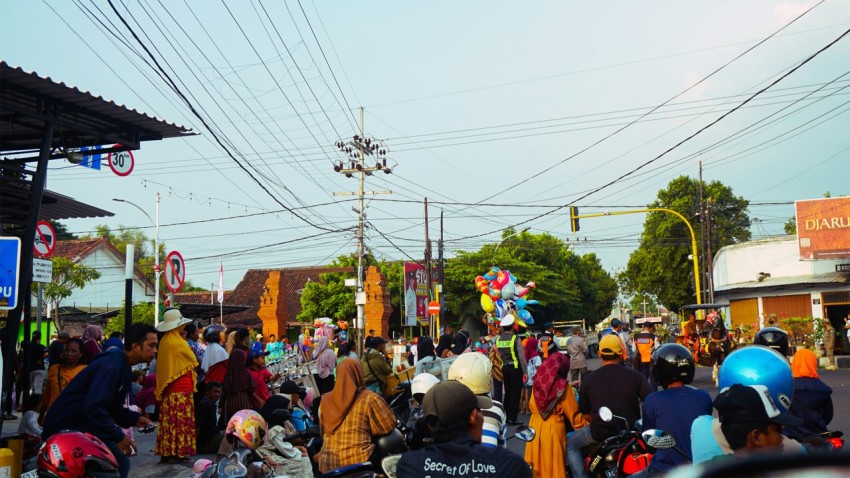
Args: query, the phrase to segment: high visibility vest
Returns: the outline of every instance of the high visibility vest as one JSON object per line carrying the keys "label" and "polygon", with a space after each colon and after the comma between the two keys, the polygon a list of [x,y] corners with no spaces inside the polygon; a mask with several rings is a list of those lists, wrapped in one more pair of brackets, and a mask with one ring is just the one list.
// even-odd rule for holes
{"label": "high visibility vest", "polygon": [[549,351],[548,342],[553,338],[547,335],[543,335],[539,340],[539,347],[541,351],[542,359],[547,359]]}
{"label": "high visibility vest", "polygon": [[642,332],[635,335],[633,339],[640,358],[641,363],[650,363],[655,342],[655,338],[654,334],[647,332]]}
{"label": "high visibility vest", "polygon": [[496,341],[496,346],[502,358],[504,366],[510,364],[515,367],[519,367],[519,363],[517,359],[515,344],[517,336],[513,334],[510,340],[504,340],[500,339]]}

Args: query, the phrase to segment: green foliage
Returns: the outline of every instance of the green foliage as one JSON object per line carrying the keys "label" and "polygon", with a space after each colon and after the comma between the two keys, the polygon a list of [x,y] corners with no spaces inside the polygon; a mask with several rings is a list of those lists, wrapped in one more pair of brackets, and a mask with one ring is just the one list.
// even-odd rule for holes
{"label": "green foliage", "polygon": [[[148,238],[143,231],[127,227],[123,225],[119,225],[117,231],[112,231],[108,225],[99,225],[95,227],[96,233],[92,236],[87,235],[82,237],[82,239],[89,239],[101,237],[107,238],[122,254],[126,254],[127,244],[134,244],[134,264],[153,282],[155,258],[153,253],[155,240]],[[165,243],[159,242],[160,259],[164,259]],[[160,277],[160,290],[166,290],[166,286],[164,281],[164,277]],[[193,291],[187,290],[185,284],[182,291]]]}
{"label": "green foliage", "polygon": [[[300,322],[312,323],[315,318],[322,317],[329,317],[335,320],[348,320],[356,316],[356,307],[354,301],[355,288],[344,286],[344,279],[349,278],[355,278],[357,274],[328,273],[319,275],[319,282],[308,282],[303,288],[300,299],[302,310],[295,319]],[[357,267],[357,258],[353,255],[339,256],[327,267]]]}
{"label": "green foliage", "polygon": [[180,290],[182,292],[209,292],[209,290],[202,287],[195,286],[191,281],[187,279],[184,283],[183,286]]}
{"label": "green foliage", "polygon": [[[695,293],[693,281],[693,263],[688,257],[691,252],[691,238],[686,225],[675,215],[660,211],[647,214],[639,247],[631,254],[627,268],[620,277],[626,293],[633,294],[639,291],[655,296],[659,302],[675,310],[680,306],[695,302]],[[715,253],[723,246],[749,240],[751,236],[749,229],[751,224],[747,211],[748,201],[733,194],[732,189],[716,180],[703,185],[703,196],[712,200],[711,253]],[[659,190],[656,200],[648,207],[661,207],[677,211],[695,225],[698,220],[698,195],[699,181],[682,175],[671,181],[666,189]],[[706,281],[701,279],[704,288]]]}
{"label": "green foliage", "polygon": [[55,240],[58,241],[71,240],[78,239],[78,237],[67,230],[67,226],[57,221],[52,220],[48,220],[55,230],[56,236]]}
{"label": "green foliage", "polygon": [[644,300],[646,305],[646,312],[647,316],[658,316],[658,309],[656,300],[652,295],[638,292],[634,295],[629,303],[629,308],[633,311],[633,315],[643,315],[644,307]]}
{"label": "green foliage", "polygon": [[785,223],[783,227],[785,233],[791,235],[796,235],[796,215],[788,219]]}
{"label": "green foliage", "polygon": [[[49,283],[43,284],[43,296],[48,303],[52,302],[57,310],[61,301],[71,295],[75,289],[83,289],[87,284],[100,278],[101,273],[94,268],[76,263],[69,259],[64,257],[55,256],[51,260],[53,264],[53,280]],[[32,283],[32,290],[34,294],[38,292],[38,283]],[[58,327],[64,324],[57,324]]]}
{"label": "green foliage", "polygon": [[[133,323],[141,323],[150,325],[154,325],[154,312],[155,308],[153,302],[146,302],[144,303],[138,303],[133,305],[131,318]],[[125,315],[123,305],[118,315],[110,319],[104,329],[104,336],[107,336],[111,333],[117,331],[124,332],[124,320]]]}

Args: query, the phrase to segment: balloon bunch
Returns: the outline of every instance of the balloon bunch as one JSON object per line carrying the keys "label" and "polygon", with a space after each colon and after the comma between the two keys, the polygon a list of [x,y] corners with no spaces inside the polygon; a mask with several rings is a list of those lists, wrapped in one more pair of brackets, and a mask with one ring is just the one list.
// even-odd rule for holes
{"label": "balloon bunch", "polygon": [[324,336],[328,337],[329,341],[332,341],[334,337],[334,332],[333,332],[336,327],[333,323],[332,319],[327,317],[315,318],[313,325],[315,328],[313,340],[314,343],[317,342],[319,337]]}
{"label": "balloon bunch", "polygon": [[524,286],[517,285],[517,278],[507,270],[502,270],[494,266],[486,274],[475,278],[475,285],[482,295],[480,301],[482,309],[487,313],[488,320],[497,326],[503,317],[508,314],[512,314],[517,318],[516,323],[523,328],[534,323],[533,315],[525,308],[529,305],[535,305],[540,303],[536,300],[528,300],[524,298],[531,288],[536,288],[535,282],[529,282]]}

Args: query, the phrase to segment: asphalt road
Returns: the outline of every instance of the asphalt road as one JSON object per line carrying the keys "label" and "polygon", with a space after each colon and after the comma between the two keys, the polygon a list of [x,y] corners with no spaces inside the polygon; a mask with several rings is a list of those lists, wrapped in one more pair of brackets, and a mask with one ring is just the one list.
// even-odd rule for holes
{"label": "asphalt road", "polygon": [[[834,390],[832,396],[834,408],[834,417],[829,428],[845,432],[845,439],[850,439],[850,369],[841,369],[834,371],[829,371],[821,369],[819,373],[821,379]],[[705,390],[711,395],[712,399],[716,397],[718,391],[711,377],[711,368],[705,367],[697,367],[693,386]],[[509,439],[507,448],[521,455],[524,455],[525,443],[517,439]],[[588,365],[591,370],[601,367],[601,359],[588,359]],[[526,425],[529,420],[528,415],[520,415],[520,421]],[[509,436],[512,434],[514,427],[509,427],[508,432]],[[850,449],[850,443],[845,443],[844,449]]]}

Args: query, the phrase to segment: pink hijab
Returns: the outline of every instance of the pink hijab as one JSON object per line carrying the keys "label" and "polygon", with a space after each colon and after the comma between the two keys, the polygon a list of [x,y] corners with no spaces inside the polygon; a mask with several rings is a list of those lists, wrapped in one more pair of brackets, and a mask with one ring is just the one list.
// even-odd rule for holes
{"label": "pink hijab", "polygon": [[316,348],[313,353],[313,357],[317,362],[317,370],[319,377],[324,379],[332,373],[336,365],[336,355],[333,350],[329,348],[329,340],[327,336],[319,336]]}

